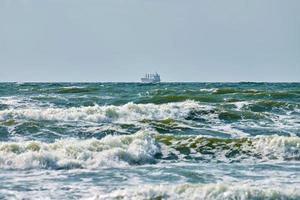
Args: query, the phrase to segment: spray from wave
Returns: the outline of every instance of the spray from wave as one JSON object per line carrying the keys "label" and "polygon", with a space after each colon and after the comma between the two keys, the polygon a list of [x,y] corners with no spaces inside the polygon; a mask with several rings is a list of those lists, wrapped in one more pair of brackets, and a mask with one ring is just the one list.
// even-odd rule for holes
{"label": "spray from wave", "polygon": [[164,135],[152,132],[144,131],[140,131],[131,135],[114,136],[109,135],[101,139],[89,139],[85,140],[73,139],[62,139],[52,143],[46,143],[37,141],[17,142],[4,142],[0,143],[0,168],[5,169],[19,169],[42,168],[54,169],[85,168],[122,167],[132,165],[152,164],[168,160],[180,160],[188,162],[195,160],[205,160],[211,162],[223,162],[242,161],[243,159],[270,160],[300,160],[300,139],[296,137],[270,136],[261,136],[253,138],[228,139],[195,137],[175,137],[171,135]]}
{"label": "spray from wave", "polygon": [[154,156],[160,152],[160,147],[151,136],[143,132],[139,132],[133,135],[123,136],[114,136],[110,135],[100,140],[94,139],[83,140],[73,139],[66,139],[58,140],[53,143],[45,143],[36,141],[18,142],[4,142],[0,143],[0,168],[5,169],[30,169],[35,168],[58,169],[81,168],[92,168],[115,167],[122,167],[130,165],[137,165],[151,163],[156,163]]}
{"label": "spray from wave", "polygon": [[295,187],[287,188],[267,187],[263,188],[263,187],[252,186],[248,184],[217,184],[199,185],[183,184],[181,185],[147,185],[135,187],[127,187],[123,189],[115,190],[111,192],[99,192],[95,195],[85,199],[93,200],[116,199],[175,199],[207,200],[231,200],[235,199],[240,200],[252,200],[265,199],[270,200],[274,199],[289,200],[295,200],[300,198],[300,194],[299,190]]}
{"label": "spray from wave", "polygon": [[146,119],[163,119],[167,118],[178,119],[182,119],[188,115],[191,110],[196,109],[205,109],[205,106],[199,104],[193,101],[187,101],[179,103],[171,103],[159,105],[151,104],[140,104],[128,103],[124,105],[120,106],[93,106],[83,107],[61,108],[38,107],[34,108],[8,109],[0,111],[0,119],[3,120],[11,118],[23,119],[46,120],[69,121],[77,121],[79,120],[97,122],[103,122],[122,121],[126,122],[135,121]]}

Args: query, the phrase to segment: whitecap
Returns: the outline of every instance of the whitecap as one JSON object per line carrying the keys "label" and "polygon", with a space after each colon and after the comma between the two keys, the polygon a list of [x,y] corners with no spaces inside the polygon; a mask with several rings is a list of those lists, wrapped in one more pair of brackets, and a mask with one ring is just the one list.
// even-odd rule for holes
{"label": "whitecap", "polygon": [[39,168],[54,169],[85,168],[122,167],[133,165],[148,164],[155,163],[155,155],[160,153],[160,146],[155,141],[151,134],[144,131],[141,131],[132,135],[114,136],[110,135],[99,140],[95,139],[82,140],[71,138],[58,140],[53,143],[48,143],[36,141],[16,142],[0,142],[0,168],[5,169],[26,169]]}

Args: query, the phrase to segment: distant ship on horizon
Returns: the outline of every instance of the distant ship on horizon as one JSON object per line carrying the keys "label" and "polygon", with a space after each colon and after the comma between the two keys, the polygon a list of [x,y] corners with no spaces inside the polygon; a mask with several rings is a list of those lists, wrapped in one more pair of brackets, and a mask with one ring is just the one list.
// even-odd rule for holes
{"label": "distant ship on horizon", "polygon": [[161,81],[160,75],[157,73],[151,74],[152,73],[148,74],[144,74],[146,75],[142,78],[141,79],[142,82],[145,83],[160,83]]}

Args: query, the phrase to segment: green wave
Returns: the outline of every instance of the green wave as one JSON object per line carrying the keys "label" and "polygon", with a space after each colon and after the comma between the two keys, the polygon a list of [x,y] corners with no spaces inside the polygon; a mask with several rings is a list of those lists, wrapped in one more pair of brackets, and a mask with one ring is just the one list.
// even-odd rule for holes
{"label": "green wave", "polygon": [[260,92],[261,91],[250,89],[246,89],[230,88],[220,88],[216,89],[213,93],[216,94],[227,94],[238,93],[242,93],[255,94]]}
{"label": "green wave", "polygon": [[13,126],[19,123],[13,119],[7,119],[9,120],[4,120],[0,121],[0,125],[9,126]]}
{"label": "green wave", "polygon": [[252,146],[252,141],[246,138],[234,139],[216,138],[194,137],[178,137],[171,135],[156,135],[156,140],[179,152],[181,154],[188,156],[196,153],[194,152],[200,153],[204,155],[210,155],[210,158],[215,157],[220,153],[224,153],[226,157],[230,158],[240,154],[248,155],[251,151],[244,151],[242,148],[243,145]]}
{"label": "green wave", "polygon": [[71,87],[69,88],[61,88],[56,91],[56,93],[65,94],[80,93],[89,93],[97,91],[97,89],[95,88],[83,88]]}
{"label": "green wave", "polygon": [[265,114],[257,112],[254,112],[246,110],[238,111],[240,110],[232,110],[220,108],[213,108],[215,109],[207,110],[195,110],[191,111],[187,117],[184,119],[189,120],[194,120],[199,121],[197,120],[202,120],[206,121],[206,116],[210,116],[207,118],[210,119],[214,116],[211,115],[213,115],[217,116],[220,120],[229,121],[229,122],[243,120],[260,120],[264,119],[265,121],[269,117]]}
{"label": "green wave", "polygon": [[140,121],[143,123],[151,124],[152,123],[157,124],[157,123],[165,125],[173,125],[175,124],[175,120],[170,118],[165,118],[167,119],[159,120],[155,120],[145,119]]}
{"label": "green wave", "polygon": [[[269,91],[249,89],[229,88],[219,88],[209,91],[205,91],[205,92],[197,90],[177,90],[179,91],[171,90],[162,90],[151,92],[148,95],[144,95],[135,102],[138,103],[151,103],[160,104],[174,102],[180,102],[188,100],[192,100],[196,101],[209,103],[228,102],[235,102],[248,100],[255,99],[269,100],[273,98],[274,100],[279,99],[285,99],[289,98],[292,100],[295,98],[299,97],[299,95],[292,91]],[[275,103],[274,106],[278,106]],[[226,98],[223,96],[226,95]]]}
{"label": "green wave", "polygon": [[219,119],[229,121],[245,120],[245,119],[250,120],[254,120],[267,119],[265,118],[267,117],[260,113],[255,113],[247,111],[241,111],[228,110],[224,111],[221,111],[218,115]]}
{"label": "green wave", "polygon": [[156,135],[155,139],[160,143],[167,146],[172,151],[164,158],[176,158],[183,157],[189,159],[201,159],[208,160],[215,159],[215,161],[227,161],[225,160],[231,161],[250,158],[261,159],[265,159],[300,160],[300,137],[287,137],[274,135],[272,136],[259,136],[251,138],[211,138],[196,136],[198,137],[188,136],[160,135]]}
{"label": "green wave", "polygon": [[281,108],[287,110],[293,110],[299,107],[299,105],[297,104],[293,104],[286,102],[270,100],[261,100],[249,105],[248,107],[251,111],[256,112],[263,112],[272,111],[272,110]]}
{"label": "green wave", "polygon": [[218,102],[222,102],[223,100],[224,99],[220,98],[210,95],[193,96],[189,95],[168,95],[164,96],[151,96],[147,98],[143,98],[143,99],[137,101],[137,103],[148,103],[161,104],[175,102],[182,102],[187,100],[191,100],[203,102],[213,102],[211,103]]}
{"label": "green wave", "polygon": [[212,92],[212,93],[217,95],[232,94],[236,94],[245,95],[249,97],[259,97],[278,98],[286,98],[293,97],[297,96],[297,91],[292,90],[290,91],[283,91],[277,90],[279,91],[267,90],[263,90],[249,89],[231,88],[219,88]]}

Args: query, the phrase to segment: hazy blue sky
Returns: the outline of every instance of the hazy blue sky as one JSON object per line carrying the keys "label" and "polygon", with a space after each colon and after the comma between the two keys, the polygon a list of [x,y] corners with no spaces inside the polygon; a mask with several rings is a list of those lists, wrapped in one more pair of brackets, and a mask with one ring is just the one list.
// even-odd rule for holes
{"label": "hazy blue sky", "polygon": [[0,0],[0,81],[137,81],[146,72],[159,72],[165,81],[300,81],[300,0],[295,0]]}

